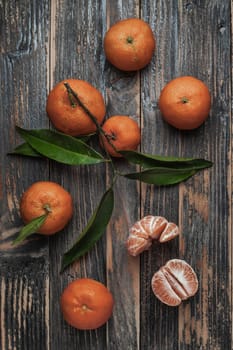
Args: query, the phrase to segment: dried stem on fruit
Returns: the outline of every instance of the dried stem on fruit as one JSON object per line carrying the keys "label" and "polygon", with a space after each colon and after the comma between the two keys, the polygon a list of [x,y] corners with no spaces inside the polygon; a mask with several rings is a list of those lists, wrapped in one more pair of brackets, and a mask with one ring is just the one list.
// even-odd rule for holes
{"label": "dried stem on fruit", "polygon": [[[82,102],[75,91],[70,87],[69,83],[65,82],[64,85],[66,87],[68,94],[68,96],[73,96],[76,100],[80,106],[84,111],[90,118],[95,125],[99,134],[101,134],[106,138],[108,142],[114,150],[114,151],[118,152],[118,151],[115,146],[111,141],[111,139],[110,135],[106,134],[98,122],[96,118]],[[71,102],[71,106],[73,107],[73,102]]]}

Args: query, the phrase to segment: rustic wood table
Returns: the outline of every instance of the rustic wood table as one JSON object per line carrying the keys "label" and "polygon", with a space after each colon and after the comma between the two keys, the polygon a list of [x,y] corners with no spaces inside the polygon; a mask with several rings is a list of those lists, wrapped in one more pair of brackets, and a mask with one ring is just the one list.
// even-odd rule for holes
{"label": "rustic wood table", "polygon": [[[124,1],[78,0],[58,1],[0,0],[0,79],[1,85],[0,120],[0,208],[1,350],[69,350],[73,349],[146,350],[198,350],[228,350],[232,349],[232,181],[232,81],[231,20],[232,4],[230,0],[128,0]],[[199,173],[178,186],[159,187],[119,178],[114,188],[115,206],[111,220],[104,235],[91,251],[61,274],[60,269],[62,256],[78,237],[110,182],[108,167],[104,165],[76,166],[61,165],[52,161],[6,155],[22,141],[15,131],[15,124],[25,128],[51,128],[45,109],[48,92],[57,82],[69,77],[87,80],[103,93],[107,106],[107,117],[116,114],[132,115],[140,124],[142,135],[141,151],[153,154],[203,158],[213,161],[215,166]],[[72,193],[75,206],[74,217],[65,230],[50,238],[35,235],[17,247],[10,245],[23,223],[19,214],[19,197],[32,183],[39,180],[51,180],[61,184]],[[160,91],[169,80],[180,75],[193,75],[206,82],[212,94],[212,107],[209,119],[197,131],[181,132],[169,126],[162,119],[157,104]],[[103,50],[103,37],[108,27],[118,20],[126,17],[139,17],[149,22],[157,40],[156,51],[150,64],[140,72],[127,74],[117,70],[106,61]],[[63,321],[59,304],[60,295],[67,284],[77,278],[85,276],[96,279],[107,285],[114,295],[115,303],[113,315],[108,324],[94,331],[78,331]],[[152,274],[170,258],[181,258],[190,263],[197,273],[199,281],[199,290],[195,297],[175,308],[164,305],[153,295],[150,284]],[[129,226],[146,214],[161,215],[179,224],[182,232],[179,238],[164,245],[154,244],[151,250],[136,258],[129,257],[125,247]],[[125,161],[120,160],[115,163],[123,171],[129,168]]]}

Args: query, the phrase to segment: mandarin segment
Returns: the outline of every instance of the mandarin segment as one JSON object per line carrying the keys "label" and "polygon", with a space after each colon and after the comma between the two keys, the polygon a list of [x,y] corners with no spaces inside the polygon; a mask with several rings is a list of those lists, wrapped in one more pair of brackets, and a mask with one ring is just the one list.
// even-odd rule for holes
{"label": "mandarin segment", "polygon": [[178,226],[174,223],[169,222],[165,227],[159,238],[160,243],[163,243],[173,239],[174,238],[180,234],[180,231]]}
{"label": "mandarin segment", "polygon": [[152,278],[151,285],[153,291],[156,297],[162,302],[170,306],[179,306],[182,300],[181,299],[175,292],[166,278],[162,271],[159,270],[159,271],[154,274]]}
{"label": "mandarin segment", "polygon": [[130,236],[132,235],[140,237],[148,240],[149,239],[149,235],[148,231],[146,231],[142,224],[142,220],[138,221],[129,229],[129,231]]}
{"label": "mandarin segment", "polygon": [[158,239],[165,228],[168,222],[165,218],[160,216],[156,216],[148,215],[141,220],[141,223],[144,228],[148,233],[149,236],[153,239]]}
{"label": "mandarin segment", "polygon": [[169,269],[165,266],[160,269],[163,274],[165,277],[167,281],[172,288],[175,293],[183,300],[186,300],[189,296],[188,292],[186,291],[184,286],[181,284],[179,280],[174,277]]}
{"label": "mandarin segment", "polygon": [[140,235],[131,234],[128,238],[126,244],[127,249],[130,255],[132,256],[136,256],[140,254],[144,251],[149,249],[150,248],[152,244],[152,240],[149,238],[145,239],[147,238],[140,237]]}
{"label": "mandarin segment", "polygon": [[176,237],[180,232],[178,227],[176,224],[168,222],[164,217],[159,216],[147,215],[140,220],[136,222],[132,226],[129,230],[129,235],[126,244],[127,249],[130,255],[135,256],[141,253],[145,250],[148,250],[152,244],[152,240],[159,240],[162,244]]}
{"label": "mandarin segment", "polygon": [[195,272],[192,268],[186,261],[177,259],[170,260],[163,266],[153,275],[151,283],[152,289],[156,297],[162,302],[170,306],[176,306],[180,304],[182,300],[185,300],[195,295],[198,289],[198,280]]}
{"label": "mandarin segment", "polygon": [[175,278],[181,283],[189,295],[190,296],[195,295],[198,289],[198,280],[196,274],[190,265],[183,260],[177,259],[173,259],[169,261],[168,261],[166,265],[166,267]]}
{"label": "mandarin segment", "polygon": [[88,278],[80,278],[70,283],[63,291],[60,302],[63,316],[67,323],[76,328],[82,330],[90,330],[99,328],[106,323],[111,316],[113,311],[114,301],[112,294],[103,284],[98,281]]}

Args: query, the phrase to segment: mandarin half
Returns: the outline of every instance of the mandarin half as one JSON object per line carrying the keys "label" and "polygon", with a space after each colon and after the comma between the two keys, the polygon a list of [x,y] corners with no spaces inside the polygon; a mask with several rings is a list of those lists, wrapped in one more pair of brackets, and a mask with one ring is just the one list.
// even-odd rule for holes
{"label": "mandarin half", "polygon": [[170,306],[176,306],[180,305],[182,301],[187,299],[195,295],[198,289],[198,280],[195,272],[192,268],[186,261],[179,259],[171,259],[155,273],[152,278],[151,283],[152,289],[156,297],[162,302]]}

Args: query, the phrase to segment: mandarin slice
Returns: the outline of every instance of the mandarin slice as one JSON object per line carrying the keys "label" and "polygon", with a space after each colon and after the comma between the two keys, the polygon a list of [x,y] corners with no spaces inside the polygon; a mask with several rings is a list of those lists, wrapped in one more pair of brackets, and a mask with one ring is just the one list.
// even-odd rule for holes
{"label": "mandarin slice", "polygon": [[176,259],[172,259],[167,262],[165,266],[170,272],[180,283],[185,289],[189,295],[190,296],[191,296],[195,295],[198,289],[198,280],[195,272],[191,266],[186,262],[184,260]]}
{"label": "mandarin slice", "polygon": [[162,243],[166,242],[174,238],[179,235],[180,231],[178,227],[175,223],[168,222],[166,226],[162,232],[159,238],[159,242]]}
{"label": "mandarin slice", "polygon": [[146,239],[138,235],[131,234],[128,238],[126,244],[127,249],[130,255],[135,256],[139,255],[140,254],[144,251],[149,249],[152,243],[152,241],[150,238]]}
{"label": "mandarin slice", "polygon": [[162,271],[158,270],[154,275],[151,282],[152,289],[157,298],[162,302],[170,306],[177,306],[181,303],[181,299],[175,292],[172,288],[169,282],[166,278]]}
{"label": "mandarin slice", "polygon": [[141,219],[141,224],[145,230],[152,239],[158,239],[161,233],[162,233],[168,222],[165,218],[160,216],[156,216],[148,215]]}
{"label": "mandarin slice", "polygon": [[130,228],[129,233],[131,235],[135,235],[141,237],[145,239],[149,239],[149,235],[148,233],[143,226],[141,221],[143,220],[140,220],[138,221]]}

